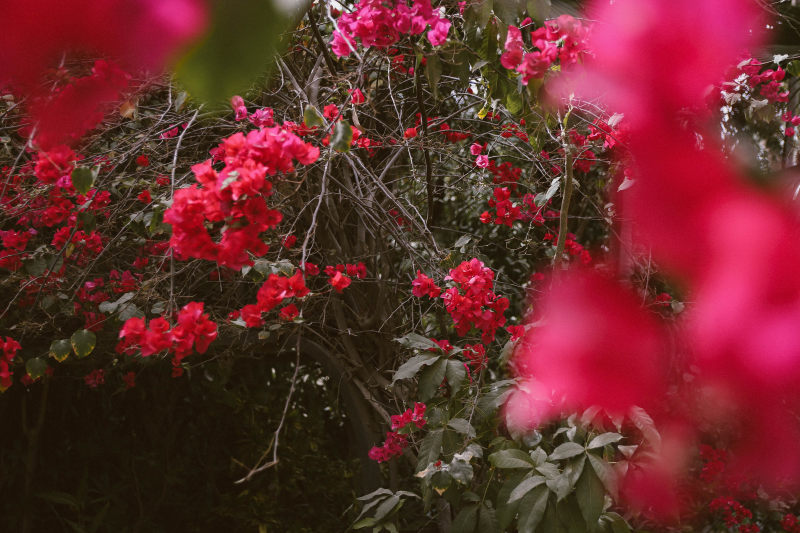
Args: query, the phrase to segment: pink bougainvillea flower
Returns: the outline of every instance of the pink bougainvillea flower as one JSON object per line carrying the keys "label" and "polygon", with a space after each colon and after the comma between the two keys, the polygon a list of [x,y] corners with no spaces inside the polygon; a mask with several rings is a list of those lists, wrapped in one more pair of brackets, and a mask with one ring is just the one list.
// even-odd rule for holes
{"label": "pink bougainvillea flower", "polygon": [[487,155],[484,154],[476,156],[475,165],[480,168],[488,168],[489,166],[489,160]]}
{"label": "pink bougainvillea flower", "polygon": [[504,52],[501,56],[500,60],[502,65],[507,69],[514,70],[519,66],[523,58],[523,44],[521,30],[517,27],[513,26],[509,26],[504,48]]}
{"label": "pink bougainvillea flower", "polygon": [[67,2],[56,0],[32,0],[23,3],[10,0],[1,0],[0,7],[6,27],[0,36],[0,83],[34,96],[29,109],[37,124],[37,141],[46,148],[63,143],[72,143],[99,122],[109,103],[115,101],[128,82],[115,71],[95,72],[90,76],[73,80],[53,95],[43,92],[40,79],[48,69],[57,66],[67,53],[78,52],[109,59],[126,71],[140,70],[161,71],[176,52],[202,33],[206,24],[206,4],[201,0],[78,0]]}
{"label": "pink bougainvillea flower", "polygon": [[612,280],[590,270],[568,273],[555,280],[553,287],[540,304],[546,321],[543,326],[529,330],[515,356],[517,368],[526,375],[535,377],[543,388],[563,398],[568,408],[577,409],[596,405],[623,415],[632,404],[647,407],[661,400],[666,388],[663,370],[666,359],[662,351],[663,341],[656,323],[640,305],[637,299]]}
{"label": "pink bougainvillea flower", "polygon": [[351,98],[351,102],[355,105],[359,105],[365,103],[365,96],[359,88],[353,89],[348,89],[348,92]]}

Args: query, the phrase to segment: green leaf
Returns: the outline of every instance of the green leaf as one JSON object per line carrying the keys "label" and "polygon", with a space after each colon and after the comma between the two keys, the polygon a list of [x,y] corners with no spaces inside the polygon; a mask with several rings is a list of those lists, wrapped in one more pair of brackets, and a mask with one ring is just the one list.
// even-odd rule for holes
{"label": "green leaf", "polygon": [[377,508],[374,517],[375,521],[380,521],[387,517],[390,513],[401,506],[402,502],[399,496],[394,494],[384,500]]}
{"label": "green leaf", "polygon": [[516,515],[521,500],[516,501],[508,504],[508,500],[512,491],[523,480],[530,474],[525,472],[513,473],[509,472],[508,478],[498,492],[495,500],[497,503],[497,516],[501,531],[506,531]]}
{"label": "green leaf", "polygon": [[587,449],[591,449],[600,448],[613,443],[618,442],[624,437],[618,433],[611,432],[607,432],[597,436],[592,439],[587,446]]}
{"label": "green leaf", "polygon": [[374,491],[366,495],[358,497],[357,500],[362,501],[366,501],[371,499],[377,496],[388,495],[393,493],[389,489],[383,488],[379,488]]}
{"label": "green leaf", "polygon": [[23,264],[26,271],[30,276],[37,277],[42,276],[46,272],[47,268],[47,264],[44,258],[40,256],[33,257],[35,258],[24,260]]}
{"label": "green leaf", "polygon": [[432,54],[427,56],[426,57],[426,75],[435,98],[438,100],[439,96],[438,88],[442,72],[442,66],[438,54]]}
{"label": "green leaf", "polygon": [[523,102],[522,95],[518,91],[514,90],[510,90],[506,95],[506,99],[505,104],[508,111],[512,114],[516,116],[520,115],[523,109]]}
{"label": "green leaf", "polygon": [[471,439],[476,436],[475,430],[471,424],[465,419],[461,418],[454,418],[449,421],[447,425],[452,428],[456,431],[466,436]]}
{"label": "green leaf", "polygon": [[92,352],[96,345],[96,335],[88,330],[85,329],[74,332],[70,339],[73,350],[78,358],[83,358],[87,356]]}
{"label": "green leaf", "polygon": [[401,379],[407,379],[412,378],[425,366],[431,365],[439,360],[440,356],[429,354],[420,354],[411,358],[398,369],[395,373],[392,380],[393,383]]}
{"label": "green leaf", "polygon": [[67,359],[67,358],[72,351],[72,347],[68,339],[62,339],[60,340],[56,340],[51,343],[49,354],[52,358],[56,359],[56,361],[60,363]]}
{"label": "green leaf", "polygon": [[341,120],[336,124],[331,141],[331,146],[338,152],[345,153],[350,151],[352,141],[353,137],[353,133],[350,124],[345,120]]}
{"label": "green leaf", "polygon": [[284,46],[281,42],[282,34],[295,28],[299,18],[306,10],[307,0],[287,4],[272,0],[227,0],[223,2],[213,2],[214,9],[210,17],[211,27],[205,38],[183,57],[177,67],[177,76],[192,96],[210,102],[221,101],[245,90],[260,76],[272,69],[276,55]]}
{"label": "green leaf", "polygon": [[508,25],[515,25],[517,22],[517,18],[525,7],[525,2],[520,0],[495,0],[494,5],[494,13],[500,18],[502,22]]}
{"label": "green leaf", "polygon": [[426,402],[435,395],[445,376],[447,365],[447,360],[443,358],[439,358],[436,362],[425,369],[420,375],[418,390],[419,397],[422,402]]}
{"label": "green leaf", "polygon": [[605,500],[605,491],[602,483],[595,472],[594,468],[584,468],[575,488],[575,495],[583,517],[590,530],[594,530],[604,506]]}
{"label": "green leaf", "polygon": [[481,533],[500,533],[500,527],[494,509],[488,506],[487,503],[482,504],[479,511],[478,526],[478,531]]}
{"label": "green leaf", "polygon": [[442,429],[438,429],[429,432],[427,436],[422,441],[420,445],[420,450],[418,456],[417,472],[420,472],[426,469],[429,465],[437,460],[442,449],[443,431]]}
{"label": "green leaf", "polygon": [[565,442],[556,448],[548,459],[552,461],[565,459],[573,457],[585,452],[585,448],[583,446],[573,442]]}
{"label": "green leaf", "polygon": [[393,340],[407,347],[414,349],[422,349],[420,350],[434,349],[440,352],[441,347],[429,338],[415,333],[410,333]]}
{"label": "green leaf", "polygon": [[613,512],[605,513],[605,516],[609,521],[612,527],[612,533],[631,533],[630,527],[623,517],[618,514]]}
{"label": "green leaf", "polygon": [[469,462],[459,459],[453,459],[449,466],[448,471],[455,480],[464,485],[468,485],[472,480],[474,476],[474,471],[472,466]]}
{"label": "green leaf", "polygon": [[796,76],[800,75],[800,60],[793,60],[787,64],[786,68],[786,72],[792,76]]}
{"label": "green leaf", "polygon": [[661,436],[657,429],[653,420],[647,412],[641,407],[634,406],[629,411],[629,417],[633,423],[642,433],[646,441],[652,445],[657,452],[660,449],[661,443]]}
{"label": "green leaf", "polygon": [[483,29],[487,24],[491,15],[493,4],[493,0],[483,0],[473,4],[470,4],[465,13],[468,20]]}
{"label": "green leaf", "polygon": [[90,168],[82,167],[76,167],[71,174],[72,183],[77,192],[81,194],[86,194],[91,188],[95,179],[95,174]]}
{"label": "green leaf", "polygon": [[309,104],[305,107],[303,115],[304,122],[307,127],[322,126],[323,124],[323,120],[318,110],[314,106]]}
{"label": "green leaf", "polygon": [[527,0],[526,5],[527,14],[538,22],[542,22],[550,16],[551,5],[550,0]]}
{"label": "green leaf", "polygon": [[546,486],[538,486],[522,499],[520,506],[520,515],[518,519],[518,533],[533,533],[543,518],[546,509],[549,492]]}
{"label": "green leaf", "polygon": [[542,476],[532,476],[527,478],[526,478],[518,485],[513,489],[509,497],[508,503],[512,503],[523,498],[525,495],[533,489],[545,483],[545,478]]}
{"label": "green leaf", "polygon": [[354,530],[372,526],[377,523],[375,519],[371,517],[366,517],[354,523],[352,527]]}
{"label": "green leaf", "polygon": [[86,232],[90,232],[94,230],[96,226],[96,218],[94,214],[90,212],[86,211],[82,211],[77,214],[77,219],[81,224],[81,228]]}
{"label": "green leaf", "polygon": [[617,474],[613,467],[601,458],[594,455],[588,452],[587,456],[592,467],[608,493],[609,493],[614,500],[618,500],[618,490],[619,482]]}
{"label": "green leaf", "polygon": [[26,360],[26,365],[25,365],[27,374],[34,380],[42,377],[45,373],[48,367],[47,360],[37,357]]}
{"label": "green leaf", "polygon": [[508,449],[492,453],[488,458],[490,463],[497,468],[504,469],[526,468],[530,469],[534,467],[534,462],[528,454],[520,450],[514,449]]}
{"label": "green leaf", "polygon": [[463,508],[453,521],[450,529],[451,533],[474,533],[476,528],[479,505],[474,504]]}
{"label": "green leaf", "polygon": [[460,389],[466,377],[467,372],[462,361],[455,360],[447,360],[446,377],[451,393],[454,394]]}

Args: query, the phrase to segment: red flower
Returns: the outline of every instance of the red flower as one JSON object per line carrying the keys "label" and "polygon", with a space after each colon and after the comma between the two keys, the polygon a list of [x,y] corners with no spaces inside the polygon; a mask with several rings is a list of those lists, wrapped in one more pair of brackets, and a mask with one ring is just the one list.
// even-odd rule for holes
{"label": "red flower", "polygon": [[149,190],[145,189],[140,193],[137,197],[138,200],[143,203],[148,204],[152,202],[151,194],[150,194]]}
{"label": "red flower", "polygon": [[142,154],[143,155],[138,156],[135,161],[137,165],[144,168],[145,167],[149,166],[150,162],[148,157],[146,155]]}
{"label": "red flower", "polygon": [[282,245],[287,249],[291,249],[295,244],[298,238],[294,235],[288,235],[283,238]]}
{"label": "red flower", "polygon": [[414,138],[418,135],[416,127],[412,127],[405,130],[404,134],[404,138],[409,139]]}
{"label": "red flower", "polygon": [[362,92],[359,88],[354,89],[348,89],[348,93],[349,93],[351,98],[351,102],[355,105],[359,105],[365,103],[365,98]]}
{"label": "red flower", "polygon": [[289,305],[281,309],[279,314],[281,318],[288,321],[292,321],[299,316],[299,312],[295,304],[289,304]]}
{"label": "red flower", "polygon": [[425,275],[419,270],[417,270],[417,278],[412,281],[412,294],[417,297],[427,296],[430,298],[436,298],[440,296],[441,292],[441,288],[434,283],[433,279]]}
{"label": "red flower", "polygon": [[336,271],[334,275],[330,277],[328,281],[331,286],[337,291],[335,292],[341,293],[344,288],[348,287],[351,283],[351,279],[345,275],[338,271]]}

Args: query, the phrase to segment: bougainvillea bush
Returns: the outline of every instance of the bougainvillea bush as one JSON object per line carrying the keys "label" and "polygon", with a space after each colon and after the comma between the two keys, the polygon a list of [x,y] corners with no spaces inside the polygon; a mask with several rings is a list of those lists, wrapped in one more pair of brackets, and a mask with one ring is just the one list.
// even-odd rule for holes
{"label": "bougainvillea bush", "polygon": [[800,531],[798,425],[797,245],[795,160],[799,63],[791,48],[769,49],[768,44],[791,19],[791,7],[744,0],[548,2],[406,0],[302,3],[113,0],[72,3],[38,0],[32,3],[0,2],[9,31],[0,34],[0,295],[0,410],[6,429],[0,438],[0,526],[8,531],[343,531],[564,532],[687,531]]}

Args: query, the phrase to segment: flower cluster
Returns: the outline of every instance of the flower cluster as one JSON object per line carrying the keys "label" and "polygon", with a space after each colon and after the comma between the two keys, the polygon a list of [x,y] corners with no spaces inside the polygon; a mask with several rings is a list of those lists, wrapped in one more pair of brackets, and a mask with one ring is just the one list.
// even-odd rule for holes
{"label": "flower cluster", "polygon": [[[680,279],[692,297],[692,311],[683,318],[680,344],[692,350],[671,358],[664,339],[671,330],[658,314],[642,308],[643,298],[619,282],[612,266],[610,276],[577,268],[558,279],[539,307],[546,321],[516,354],[526,375],[567,402],[570,409],[594,404],[612,412],[625,413],[633,406],[659,408],[669,387],[682,405],[701,406],[669,414],[682,420],[680,429],[667,425],[661,437],[673,441],[672,450],[685,450],[711,422],[734,426],[739,437],[729,442],[733,470],[771,487],[800,481],[800,457],[796,445],[800,432],[792,407],[800,399],[796,385],[800,370],[800,339],[793,324],[800,315],[800,282],[790,273],[800,267],[800,248],[796,243],[797,221],[780,200],[752,187],[710,136],[687,126],[687,110],[702,108],[708,87],[719,80],[764,27],[757,7],[748,0],[726,0],[724,16],[709,17],[702,33],[693,32],[699,14],[722,13],[720,0],[620,0],[598,9],[600,23],[593,28],[592,47],[595,57],[564,94],[590,99],[601,96],[606,107],[625,114],[627,129],[626,145],[635,185],[621,192],[622,220],[633,225],[633,249],[646,249],[667,275]],[[673,488],[688,465],[688,453],[684,459],[665,455],[651,470]],[[652,485],[624,493],[647,507],[660,506],[669,490]],[[674,382],[671,363],[692,374],[692,387]],[[717,502],[718,509],[737,520],[747,514],[728,501]],[[759,436],[770,434],[770,451],[765,455]],[[774,71],[765,74],[771,85],[784,75]],[[664,142],[651,143],[655,135]]]}
{"label": "flower cluster", "polygon": [[797,516],[793,514],[788,513],[784,515],[784,516],[781,522],[781,525],[784,531],[790,533],[800,533],[800,521]]}
{"label": "flower cluster", "polygon": [[469,261],[464,261],[456,268],[451,270],[445,280],[452,280],[456,285],[445,290],[441,297],[444,301],[447,310],[453,320],[457,334],[463,337],[473,326],[481,331],[484,344],[488,344],[494,339],[497,328],[505,324],[505,318],[504,313],[509,306],[509,300],[494,293],[493,288],[494,272],[477,259],[473,258]]}
{"label": "flower cluster", "polygon": [[417,270],[417,275],[416,279],[412,281],[412,294],[417,297],[427,296],[432,299],[441,296],[442,289],[435,284],[434,280],[423,273],[419,270]]}
{"label": "flower cluster", "polygon": [[752,511],[742,505],[739,501],[726,497],[719,497],[711,501],[709,508],[712,512],[720,513],[725,524],[729,531],[735,531],[741,533],[759,533],[762,529],[756,524],[751,522],[753,515]]}
{"label": "flower cluster", "polygon": [[[293,159],[305,165],[316,161],[320,151],[280,127],[253,130],[247,134],[237,133],[224,140],[215,153],[215,157],[224,161],[224,168],[219,172],[213,168],[211,159],[192,168],[199,184],[175,192],[173,204],[164,214],[164,221],[172,225],[173,231],[170,242],[177,257],[194,257],[215,261],[220,265],[236,269],[253,264],[249,254],[259,257],[267,253],[268,249],[261,236],[264,231],[274,228],[282,219],[281,213],[268,207],[266,199],[272,194],[272,183],[266,177],[294,171]],[[218,226],[221,239],[215,243],[206,225]]]}
{"label": "flower cluster", "polygon": [[548,21],[541,27],[530,33],[530,41],[536,50],[525,53],[522,33],[519,27],[509,26],[503,53],[500,60],[505,68],[519,72],[522,76],[522,82],[527,85],[531,79],[542,79],[555,62],[559,61],[561,69],[565,70],[580,61],[587,52],[586,40],[589,31],[580,21],[569,15],[562,15],[556,19]]}
{"label": "flower cluster", "polygon": [[[298,269],[293,276],[287,277],[274,274],[270,274],[267,279],[257,292],[257,303],[244,306],[241,310],[240,314],[247,327],[258,327],[264,324],[262,315],[280,305],[287,298],[303,298],[309,293],[302,272]],[[281,311],[282,318],[289,320],[297,316],[297,308],[293,304],[290,309]]]}
{"label": "flower cluster", "polygon": [[398,431],[413,423],[417,428],[421,429],[426,423],[425,417],[426,405],[423,403],[416,402],[413,409],[408,409],[401,415],[391,415],[391,429],[394,431]]}
{"label": "flower cluster", "polygon": [[103,369],[94,369],[88,374],[84,376],[84,381],[87,387],[93,389],[97,388],[105,383],[105,373]]}
{"label": "flower cluster", "polygon": [[380,463],[388,461],[395,457],[402,455],[403,449],[408,446],[407,435],[391,431],[386,433],[386,440],[381,447],[376,446],[369,450],[368,454],[369,458]]}
{"label": "flower cluster", "polygon": [[0,352],[0,392],[4,391],[12,385],[12,376],[13,374],[10,369],[13,360],[21,346],[17,341],[9,337],[5,337],[5,341],[0,343],[0,348],[3,352]]}
{"label": "flower cluster", "polygon": [[144,318],[134,317],[127,320],[120,331],[119,336],[121,340],[116,347],[117,353],[135,354],[138,350],[143,357],[166,351],[173,354],[173,376],[178,377],[184,373],[180,362],[193,351],[204,354],[211,342],[217,337],[217,326],[204,312],[204,304],[200,302],[190,302],[179,311],[176,325],[172,326],[166,319],[161,317],[152,319],[147,323]]}
{"label": "flower cluster", "polygon": [[430,0],[413,0],[410,7],[406,0],[393,0],[388,4],[379,0],[358,0],[352,13],[342,13],[338,21],[338,29],[334,33],[331,47],[334,53],[341,57],[350,55],[356,46],[356,37],[360,40],[363,47],[387,48],[397,42],[401,35],[420,35],[430,25],[427,37],[432,45],[439,46],[445,42],[451,24],[449,20],[440,14],[440,10],[431,6]]}

